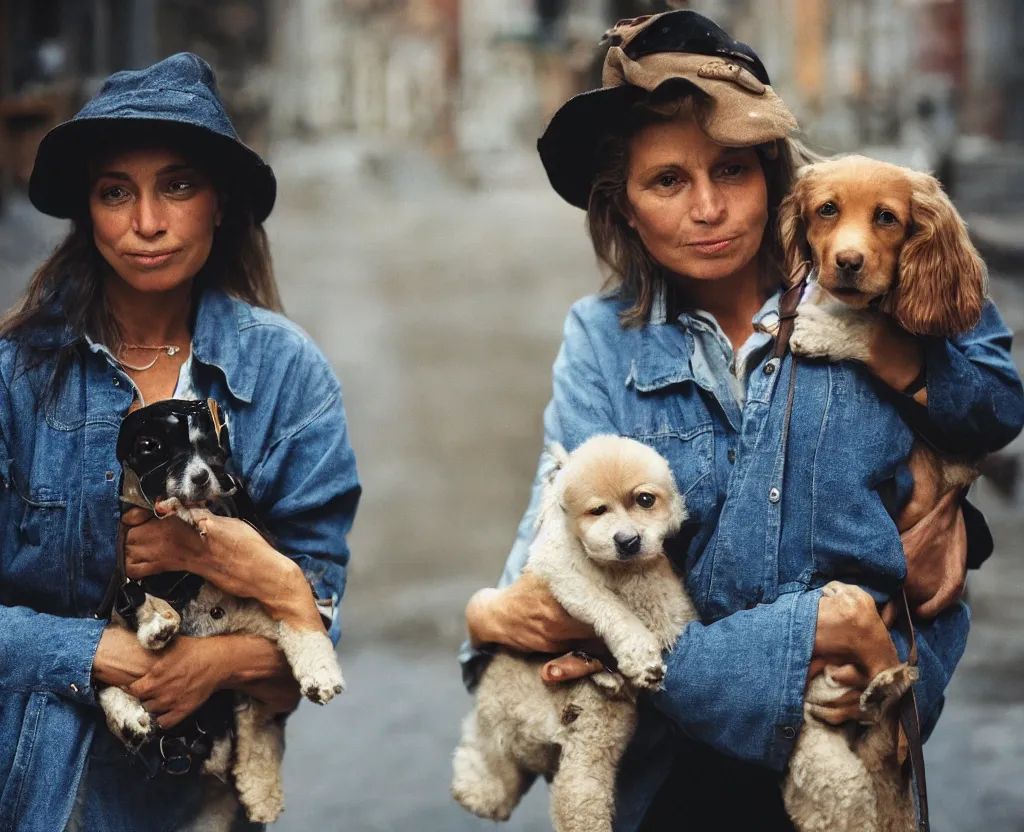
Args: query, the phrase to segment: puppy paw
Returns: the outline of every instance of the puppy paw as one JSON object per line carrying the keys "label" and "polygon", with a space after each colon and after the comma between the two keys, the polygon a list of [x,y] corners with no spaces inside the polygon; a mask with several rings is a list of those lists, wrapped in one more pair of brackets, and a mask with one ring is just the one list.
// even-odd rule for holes
{"label": "puppy paw", "polygon": [[917,668],[904,663],[882,671],[872,680],[861,696],[860,703],[865,720],[878,721],[894,705],[901,699],[904,694],[919,679],[919,672]]}
{"label": "puppy paw", "polygon": [[867,361],[870,357],[869,344],[875,324],[873,315],[859,310],[848,310],[836,311],[837,304],[831,304],[827,307],[808,303],[799,307],[790,341],[790,348],[794,355],[833,361],[846,360]]}
{"label": "puppy paw", "polygon": [[625,679],[622,675],[605,670],[594,674],[589,677],[590,682],[596,686],[604,695],[611,699],[615,699],[623,696],[628,693],[628,690]]}
{"label": "puppy paw", "polygon": [[118,688],[106,688],[100,692],[99,699],[104,712],[109,729],[130,751],[135,752],[152,737],[155,730],[155,722],[138,700]]}
{"label": "puppy paw", "polygon": [[653,637],[631,645],[620,655],[616,655],[619,672],[628,679],[633,686],[637,688],[652,690],[659,689],[667,671],[663,660],[661,648]]}
{"label": "puppy paw", "polygon": [[301,695],[317,704],[325,704],[344,691],[345,685],[340,668],[336,661],[332,664],[326,664],[310,672],[298,677]]}
{"label": "puppy paw", "polygon": [[239,799],[245,810],[248,820],[254,823],[272,823],[276,821],[284,809],[284,797],[279,778],[272,781],[249,785],[244,791],[240,790]]}
{"label": "puppy paw", "polygon": [[149,650],[159,650],[166,646],[178,632],[180,628],[180,616],[169,604],[162,600],[147,596],[147,602],[139,609],[137,637],[141,645]]}

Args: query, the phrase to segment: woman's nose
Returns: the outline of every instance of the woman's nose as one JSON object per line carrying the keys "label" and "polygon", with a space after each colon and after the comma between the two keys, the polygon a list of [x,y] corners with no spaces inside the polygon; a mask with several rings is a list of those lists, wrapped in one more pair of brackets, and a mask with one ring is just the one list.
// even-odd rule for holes
{"label": "woman's nose", "polygon": [[158,200],[153,196],[144,193],[136,200],[133,221],[133,230],[140,236],[148,238],[156,236],[166,230],[166,220]]}
{"label": "woman's nose", "polygon": [[726,209],[726,203],[718,189],[711,181],[698,181],[694,183],[692,191],[691,218],[694,222],[711,225],[719,223],[725,217]]}

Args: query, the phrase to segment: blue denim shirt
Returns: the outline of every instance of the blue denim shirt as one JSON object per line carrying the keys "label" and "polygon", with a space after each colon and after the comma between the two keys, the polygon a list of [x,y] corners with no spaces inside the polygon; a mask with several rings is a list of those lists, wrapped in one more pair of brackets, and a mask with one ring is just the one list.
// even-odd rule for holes
{"label": "blue denim shirt", "polygon": [[[91,680],[92,663],[104,623],[92,617],[114,568],[119,511],[115,437],[134,396],[130,378],[83,342],[80,357],[51,403],[39,406],[50,368],[28,368],[25,350],[13,341],[2,341],[0,347],[0,521],[4,542],[0,557],[0,829],[27,832],[56,832],[66,825],[80,780],[86,772],[83,794],[88,832],[129,832],[177,829],[195,813],[203,789],[198,774],[148,781],[107,731]],[[346,543],[360,493],[339,385],[328,363],[307,335],[284,318],[209,289],[199,298],[193,337],[193,379],[198,397],[215,397],[227,415],[234,461],[280,550],[300,563],[320,598],[341,599],[349,554]],[[30,333],[31,343],[64,343],[71,339],[64,330]],[[341,631],[336,618],[329,634],[336,643]]]}
{"label": "blue denim shirt", "polygon": [[[630,305],[618,297],[585,298],[570,310],[553,374],[553,397],[544,414],[545,442],[558,441],[570,450],[597,433],[615,433],[641,440],[667,456],[690,513],[675,557],[703,619],[688,626],[667,658],[668,672],[663,691],[642,703],[640,725],[620,770],[616,831],[635,830],[671,764],[673,730],[679,729],[727,755],[784,771],[801,725],[804,687],[815,635],[819,587],[835,578],[858,583],[884,598],[906,577],[903,550],[892,516],[907,499],[912,485],[904,462],[914,439],[908,420],[940,446],[975,454],[992,451],[1010,442],[1024,424],[1024,392],[1009,353],[1012,336],[991,303],[974,331],[955,341],[926,339],[927,409],[911,403],[852,363],[798,362],[788,448],[783,452],[782,433],[793,358],[774,359],[766,347],[776,306],[770,302],[755,319],[755,341],[740,351],[753,357],[743,399],[728,376],[733,351],[715,322],[696,312],[669,321],[659,303],[645,328],[622,329],[618,314]],[[970,615],[961,602],[918,631],[922,676],[917,695],[926,732],[932,729],[942,707],[944,689],[965,647]],[[507,584],[521,572],[532,540],[544,455],[531,499],[501,581]],[[464,673],[470,685],[483,664],[481,655],[463,652]]]}

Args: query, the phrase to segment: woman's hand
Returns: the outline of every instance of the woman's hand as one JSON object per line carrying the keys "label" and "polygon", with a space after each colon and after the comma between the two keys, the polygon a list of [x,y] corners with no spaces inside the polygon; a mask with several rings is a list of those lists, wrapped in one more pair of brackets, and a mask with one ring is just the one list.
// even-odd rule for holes
{"label": "woman's hand", "polygon": [[204,510],[192,510],[197,520],[198,531],[176,517],[158,518],[143,509],[132,509],[122,517],[125,539],[126,570],[129,577],[136,579],[167,571],[183,570],[197,574],[229,594],[259,600],[275,620],[287,622],[296,629],[307,631],[323,630],[323,626],[312,592],[301,570],[295,562],[278,552],[250,525],[239,519],[216,516]]}
{"label": "woman's hand", "polygon": [[124,537],[127,576],[136,580],[160,573],[174,571],[196,571],[195,567],[203,560],[206,549],[203,539],[194,528],[175,516],[157,518],[153,513],[142,508],[132,508],[122,516],[122,533]]}
{"label": "woman's hand", "polygon": [[585,641],[596,639],[593,629],[571,617],[556,600],[543,580],[529,573],[524,573],[513,583],[501,589],[484,589],[477,592],[471,599],[467,607],[466,616],[471,642],[475,646],[491,643],[500,644],[514,651],[525,653],[561,653],[575,648]]}
{"label": "woman's hand", "polygon": [[525,653],[566,653],[544,665],[541,675],[546,682],[556,683],[569,681],[593,674],[603,669],[602,662],[588,654],[601,654],[606,650],[591,627],[572,618],[556,600],[543,580],[529,573],[524,573],[513,583],[501,589],[484,589],[477,592],[468,603],[466,614],[471,643],[477,647],[489,643],[500,644],[514,651]]}
{"label": "woman's hand", "polygon": [[236,659],[224,637],[199,638],[179,636],[157,654],[150,670],[127,688],[127,692],[139,699],[147,712],[156,717],[157,725],[166,730],[176,725],[206,702],[212,694],[225,685],[231,675]]}
{"label": "woman's hand", "polygon": [[930,513],[901,535],[907,566],[907,576],[904,586],[914,616],[926,619],[933,618],[961,598],[966,581],[967,565],[967,535],[958,491],[954,490],[945,495]]}
{"label": "woman's hand", "polygon": [[135,633],[121,626],[111,624],[106,627],[101,635],[93,662],[92,673],[93,680],[111,686],[126,687],[148,673],[158,655],[144,648],[139,643]]}
{"label": "woman's hand", "polygon": [[808,674],[808,683],[828,666],[832,666],[832,676],[835,682],[851,688],[850,693],[828,706],[819,706],[817,715],[833,725],[861,718],[860,695],[879,672],[899,664],[899,658],[888,630],[896,618],[896,607],[891,602],[879,613],[873,597],[859,587],[833,582],[826,586],[819,603],[815,642]]}

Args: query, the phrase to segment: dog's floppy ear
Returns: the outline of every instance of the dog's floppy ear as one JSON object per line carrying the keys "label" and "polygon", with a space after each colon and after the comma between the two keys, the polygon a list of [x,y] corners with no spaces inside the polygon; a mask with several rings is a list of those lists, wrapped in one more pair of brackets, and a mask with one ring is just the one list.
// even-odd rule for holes
{"label": "dog's floppy ear", "polygon": [[810,189],[809,181],[813,165],[808,165],[800,169],[790,191],[780,204],[778,221],[780,240],[785,260],[785,275],[788,284],[800,264],[812,261],[812,255],[807,238],[804,214]]}
{"label": "dog's floppy ear", "polygon": [[985,268],[959,215],[935,178],[926,174],[910,173],[912,186],[911,207],[911,233],[901,250],[897,285],[884,302],[883,309],[893,315],[904,329],[914,334],[950,337],[971,330],[980,320],[987,292]]}

